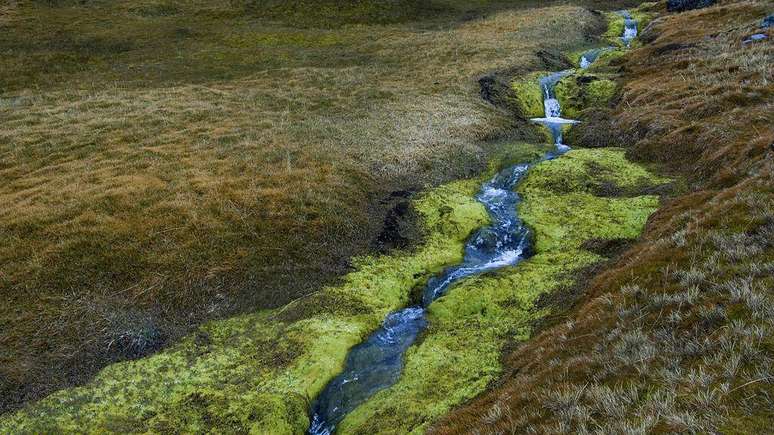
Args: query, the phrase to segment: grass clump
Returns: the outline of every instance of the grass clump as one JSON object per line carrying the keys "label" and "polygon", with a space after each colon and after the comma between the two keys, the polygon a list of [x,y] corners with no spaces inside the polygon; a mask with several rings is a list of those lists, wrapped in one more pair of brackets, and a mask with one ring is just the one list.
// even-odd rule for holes
{"label": "grass clump", "polygon": [[93,381],[82,387],[61,391],[16,413],[0,418],[0,432],[33,433],[86,431],[91,432],[213,432],[300,433],[308,426],[307,405],[342,368],[348,350],[379,325],[385,314],[407,304],[412,289],[423,282],[429,274],[461,260],[464,242],[470,233],[488,220],[485,210],[473,197],[479,180],[467,180],[444,185],[421,196],[415,203],[427,233],[426,242],[413,252],[397,252],[388,256],[359,258],[355,271],[347,275],[341,285],[324,289],[312,297],[298,300],[283,309],[264,311],[206,324],[175,346],[148,358],[111,365],[100,372]]}
{"label": "grass clump", "polygon": [[[663,181],[643,168],[626,160],[622,150],[575,150],[558,159],[540,163],[532,169],[518,189],[525,201],[520,205],[520,215],[536,234],[535,255],[517,266],[463,281],[429,307],[428,318],[430,326],[419,343],[406,353],[406,365],[398,384],[380,392],[345,418],[338,429],[343,433],[377,433],[388,431],[420,433],[455,406],[476,396],[502,373],[501,353],[507,342],[529,340],[534,322],[549,312],[551,308],[537,308],[536,302],[542,295],[573,285],[575,273],[603,258],[582,248],[584,242],[594,239],[632,239],[638,237],[648,217],[658,207],[658,198],[651,196],[616,198],[595,196],[593,185],[613,181],[625,187],[651,185]],[[562,177],[574,178],[565,185],[549,182]]]}

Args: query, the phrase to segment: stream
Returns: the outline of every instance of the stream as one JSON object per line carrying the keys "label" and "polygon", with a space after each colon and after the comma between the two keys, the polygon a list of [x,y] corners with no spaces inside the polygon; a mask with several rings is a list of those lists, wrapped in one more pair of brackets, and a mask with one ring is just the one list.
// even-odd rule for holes
{"label": "stream", "polygon": [[[475,232],[467,241],[462,263],[447,268],[437,275],[429,279],[423,291],[421,303],[389,314],[378,329],[362,343],[350,349],[343,372],[330,381],[312,404],[309,435],[331,435],[346,415],[378,392],[398,382],[403,366],[403,356],[428,324],[426,316],[428,306],[447,291],[453,284],[465,278],[517,264],[530,256],[529,231],[518,217],[518,206],[521,200],[514,189],[535,162],[518,164],[503,170],[483,184],[476,198],[487,209],[491,223]],[[568,151],[569,147],[562,143],[562,129],[579,121],[561,118],[561,106],[554,93],[555,84],[574,71],[568,70],[551,74],[539,80],[543,93],[545,113],[543,118],[535,118],[531,121],[544,125],[551,131],[556,148],[545,155],[540,161],[553,159]],[[637,24],[626,11],[621,11],[628,23],[622,39],[627,46],[636,35]],[[581,68],[587,68],[605,48],[588,51],[581,59]],[[634,22],[632,35],[629,21]]]}

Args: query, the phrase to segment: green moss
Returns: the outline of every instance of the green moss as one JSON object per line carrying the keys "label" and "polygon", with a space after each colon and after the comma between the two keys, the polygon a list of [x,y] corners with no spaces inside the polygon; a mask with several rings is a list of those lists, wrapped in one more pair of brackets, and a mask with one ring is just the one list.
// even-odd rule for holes
{"label": "green moss", "polygon": [[616,83],[612,80],[606,79],[602,79],[593,81],[586,87],[586,101],[589,106],[606,106],[615,94],[617,87]]}
{"label": "green moss", "polygon": [[[641,232],[648,217],[658,206],[658,197],[650,196],[631,198],[601,198],[585,193],[574,193],[561,196],[543,193],[531,197],[533,201],[523,208],[523,217],[526,223],[541,223],[535,227],[536,244],[537,250],[547,250],[571,247],[577,248],[590,239],[635,239]],[[525,194],[531,195],[532,191]]]}
{"label": "green moss", "polygon": [[536,161],[542,157],[547,152],[553,149],[554,145],[549,142],[543,143],[504,142],[496,145],[496,151],[492,152],[492,157],[489,162],[489,173],[486,175],[492,175],[500,169],[524,162]]}
{"label": "green moss", "polygon": [[614,60],[619,58],[625,55],[627,51],[623,49],[616,49],[612,50],[607,50],[600,54],[596,61],[591,65],[587,71],[591,73],[607,72],[608,70],[612,70],[611,64]]}
{"label": "green moss", "polygon": [[658,2],[644,2],[637,8],[631,11],[633,19],[637,20],[638,24],[638,33],[644,32],[643,31],[653,19],[657,17],[658,14],[654,11],[658,6]]}
{"label": "green moss", "polygon": [[601,196],[600,190],[613,188],[619,196],[634,196],[647,187],[671,182],[669,179],[654,175],[641,166],[628,161],[625,156],[625,150],[620,148],[603,148],[601,149],[583,149],[573,150],[565,155],[560,159],[544,162],[531,170],[528,177],[520,184],[519,190],[524,193],[535,191],[557,194],[578,193],[589,193]]}
{"label": "green moss", "polygon": [[516,81],[512,82],[511,86],[516,95],[517,102],[522,112],[525,117],[543,117],[545,111],[544,107],[542,90],[540,86],[539,79],[547,73],[543,72],[534,72]]}
{"label": "green moss", "polygon": [[[100,372],[92,382],[83,387],[61,391],[0,420],[0,433],[101,432],[210,432],[302,433],[308,425],[307,404],[343,366],[348,350],[378,326],[385,315],[407,303],[411,290],[431,272],[461,260],[464,242],[471,232],[488,220],[485,209],[473,199],[480,180],[466,180],[445,185],[428,192],[414,203],[428,231],[426,243],[414,252],[358,259],[356,271],[348,275],[342,285],[323,290],[313,298],[299,300],[280,310],[261,312],[209,323],[174,347],[148,358],[111,365]],[[306,309],[300,306],[325,300],[330,308]],[[334,309],[330,301],[349,300],[348,306]]]}
{"label": "green moss", "polygon": [[655,176],[641,167],[626,160],[622,149],[588,149],[570,151],[563,158],[543,163],[532,170],[527,178],[518,188],[525,199],[520,211],[522,219],[535,230],[537,252],[580,247],[587,240],[594,238],[606,239],[625,238],[636,238],[642,230],[648,217],[658,206],[658,197],[651,195],[628,197],[599,197],[601,193],[607,194],[630,195],[649,187],[669,181]]}
{"label": "green moss", "polygon": [[530,336],[530,322],[544,313],[533,309],[535,300],[543,293],[571,283],[567,273],[597,260],[595,255],[584,252],[575,254],[551,253],[539,254],[523,264],[499,273],[467,280],[431,306],[428,317],[431,326],[421,344],[410,349],[406,356],[406,364],[400,381],[393,387],[379,393],[347,417],[340,426],[339,433],[383,433],[388,429],[397,433],[419,432],[456,405],[474,397],[486,388],[501,372],[500,357],[503,345],[510,339],[523,340]]}
{"label": "green moss", "polygon": [[612,12],[606,14],[608,25],[607,31],[601,36],[606,40],[616,46],[622,46],[624,45],[620,38],[623,34],[625,29],[625,18],[616,13]]}
{"label": "green moss", "polygon": [[580,75],[573,74],[562,79],[556,86],[555,90],[557,97],[561,103],[563,116],[571,118],[578,118],[582,110],[591,107],[599,107],[606,106],[613,97],[617,89],[616,83],[612,80],[599,76],[585,73]]}
{"label": "green moss", "polygon": [[[638,236],[648,216],[658,205],[657,197],[612,198],[593,196],[594,186],[609,180],[626,187],[662,181],[642,168],[625,160],[622,150],[595,149],[570,152],[561,158],[541,163],[532,170],[518,189],[524,198],[520,214],[536,235],[536,255],[519,265],[494,273],[465,280],[431,305],[428,313],[429,327],[420,343],[406,353],[406,365],[398,383],[380,392],[349,415],[340,425],[338,433],[419,433],[453,407],[478,395],[501,373],[500,355],[507,342],[529,339],[531,322],[547,312],[534,307],[539,295],[573,284],[573,272],[600,260],[599,256],[580,248],[584,241],[594,238],[634,238]],[[552,181],[566,177],[566,183]]]}
{"label": "green moss", "polygon": [[[463,243],[470,233],[488,220],[484,208],[472,198],[482,180],[463,180],[433,189],[414,202],[428,233],[426,243],[413,252],[357,259],[355,270],[340,284],[277,310],[254,313],[207,324],[175,346],[148,358],[110,365],[85,387],[63,390],[0,420],[0,432],[25,433],[79,432],[211,432],[302,433],[308,425],[308,404],[343,366],[348,350],[375,329],[387,313],[407,303],[412,289],[421,284],[429,274],[461,260]],[[520,214],[536,235],[536,255],[518,266],[463,282],[429,307],[430,326],[421,343],[407,352],[405,373],[395,386],[381,392],[352,413],[341,425],[341,433],[420,430],[456,405],[479,394],[501,371],[499,356],[506,342],[529,338],[531,321],[544,314],[533,305],[540,295],[572,283],[571,272],[597,261],[600,257],[579,248],[589,238],[636,238],[649,213],[658,205],[656,197],[608,198],[594,196],[595,186],[605,180],[627,188],[661,180],[624,159],[622,150],[580,150],[535,166],[519,189],[525,199]],[[535,148],[514,144],[511,152],[504,152],[503,161],[524,153],[534,156]]]}
{"label": "green moss", "polygon": [[[624,45],[620,38],[623,34],[625,27],[625,19],[617,13],[612,12],[606,14],[608,23],[608,30],[601,36],[606,40],[616,46],[623,47]],[[648,12],[650,5],[644,3],[643,6],[637,9],[630,11],[632,18],[637,21],[638,34],[642,32],[647,25],[656,15],[652,12]],[[632,42],[632,46],[636,45],[637,40]]]}

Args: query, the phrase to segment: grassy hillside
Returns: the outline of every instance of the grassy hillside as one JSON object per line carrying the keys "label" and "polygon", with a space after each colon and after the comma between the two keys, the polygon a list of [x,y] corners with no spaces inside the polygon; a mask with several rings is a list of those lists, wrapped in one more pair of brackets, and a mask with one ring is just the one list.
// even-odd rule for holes
{"label": "grassy hillside", "polygon": [[[206,320],[281,305],[329,284],[351,269],[350,258],[366,252],[413,245],[420,235],[412,226],[407,198],[422,188],[483,170],[491,156],[501,151],[505,138],[539,139],[541,135],[518,118],[481,101],[476,78],[489,71],[506,69],[510,75],[548,67],[538,50],[578,50],[603,23],[601,16],[580,7],[540,2],[334,2],[323,2],[155,1],[17,1],[0,5],[0,90],[0,239],[0,412],[59,388],[84,381],[109,362],[143,356],[169,344]],[[594,7],[617,7],[624,2],[588,1]]]}
{"label": "grassy hillside", "polygon": [[642,46],[611,63],[611,69],[622,71],[623,88],[614,107],[583,110],[583,121],[570,135],[575,145],[627,147],[629,157],[658,166],[688,181],[685,189],[675,189],[674,197],[650,218],[641,240],[606,266],[592,270],[584,285],[574,289],[576,305],[555,317],[533,340],[518,347],[504,359],[510,370],[495,388],[448,416],[430,433],[767,433],[771,433],[774,347],[774,292],[774,141],[772,101],[772,43],[742,44],[744,38],[759,31],[760,21],[773,11],[771,1],[725,1],[716,7],[657,18],[642,36]]}

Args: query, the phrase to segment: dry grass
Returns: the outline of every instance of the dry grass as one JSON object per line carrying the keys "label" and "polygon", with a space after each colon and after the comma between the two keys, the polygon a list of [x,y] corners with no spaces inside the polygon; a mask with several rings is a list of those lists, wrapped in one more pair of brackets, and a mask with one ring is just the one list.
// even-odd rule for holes
{"label": "dry grass", "polygon": [[[90,2],[25,0],[0,6],[0,45],[5,49],[0,77],[0,239],[0,348],[0,412],[74,382],[81,382],[109,361],[143,355],[167,344],[204,320],[263,307],[275,307],[320,287],[348,269],[349,258],[373,248],[387,211],[396,204],[392,191],[414,190],[481,170],[498,145],[490,139],[505,137],[538,138],[532,128],[480,100],[475,78],[491,70],[508,69],[514,74],[544,67],[535,52],[540,49],[576,50],[601,18],[576,6],[551,6],[543,2],[437,2],[432,16],[379,18],[353,10],[352,20],[318,29],[265,16],[236,1],[172,1]],[[348,25],[366,19],[383,23]]]}
{"label": "dry grass", "polygon": [[606,119],[610,134],[581,128],[575,139],[594,146],[603,143],[630,146],[629,156],[656,163],[688,180],[688,191],[669,200],[651,219],[641,240],[604,271],[591,278],[579,303],[565,313],[567,321],[547,329],[507,357],[511,371],[499,387],[455,412],[435,428],[436,433],[770,433],[774,387],[774,327],[772,263],[774,256],[774,172],[772,165],[771,43],[743,47],[741,41],[770,10],[770,1],[727,1],[720,6],[659,19],[643,36],[647,44],[622,59],[624,88],[614,112],[586,112],[587,119]]}

